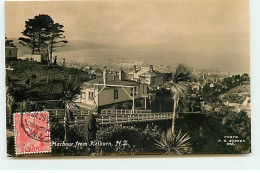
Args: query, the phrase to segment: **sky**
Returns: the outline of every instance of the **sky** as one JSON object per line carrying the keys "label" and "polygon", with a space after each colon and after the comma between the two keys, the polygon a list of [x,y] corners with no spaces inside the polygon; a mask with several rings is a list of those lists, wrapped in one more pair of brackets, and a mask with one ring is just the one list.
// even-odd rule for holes
{"label": "sky", "polygon": [[22,36],[20,32],[24,29],[25,21],[39,14],[48,14],[52,17],[54,21],[64,25],[65,35],[68,40],[80,40],[90,42],[123,46],[132,46],[149,45],[163,49],[180,51],[180,50],[201,52],[206,51],[221,51],[227,52],[226,57],[230,56],[231,51],[244,57],[243,61],[247,62],[249,67],[249,5],[248,0],[156,0],[152,1],[142,0],[134,1],[136,0],[116,0],[112,1],[108,0],[106,1],[98,1],[56,2],[52,1],[38,2],[6,2],[5,6],[6,22],[6,36],[12,38]]}

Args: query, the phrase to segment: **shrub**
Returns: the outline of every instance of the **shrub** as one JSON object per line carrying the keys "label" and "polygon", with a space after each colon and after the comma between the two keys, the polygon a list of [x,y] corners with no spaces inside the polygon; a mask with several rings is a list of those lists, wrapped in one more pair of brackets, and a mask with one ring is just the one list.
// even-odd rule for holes
{"label": "shrub", "polygon": [[25,84],[28,85],[30,84],[30,80],[28,79],[26,79]]}
{"label": "shrub", "polygon": [[32,79],[36,79],[37,75],[34,74],[32,75],[31,76]]}
{"label": "shrub", "polygon": [[15,143],[14,136],[10,136],[12,137],[8,137],[7,140],[7,153],[11,155],[14,155],[15,153]]}
{"label": "shrub", "polygon": [[132,104],[128,101],[126,101],[122,103],[121,108],[122,109],[131,109],[132,108]]}
{"label": "shrub", "polygon": [[[96,147],[96,151],[97,153],[106,155],[107,154],[133,154],[145,152],[158,152],[160,151],[156,148],[154,144],[156,139],[159,139],[160,133],[160,129],[157,127],[152,128],[152,129],[148,126],[143,130],[139,128],[132,126],[119,126],[115,125],[117,126],[112,126],[105,128],[99,130],[97,134],[97,141],[107,142],[111,142],[112,146],[99,147],[101,146]],[[116,145],[116,143],[121,141],[121,145]]]}
{"label": "shrub", "polygon": [[166,153],[167,154],[179,155],[184,154],[188,154],[192,152],[192,146],[191,148],[190,138],[188,134],[187,133],[183,133],[181,130],[173,131],[170,128],[167,132],[162,134],[160,140],[156,140],[156,146],[160,149],[164,150]]}
{"label": "shrub", "polygon": [[40,111],[44,109],[40,106],[34,101],[27,100],[25,103],[25,110],[24,111],[29,112],[36,111]]}
{"label": "shrub", "polygon": [[[52,148],[52,154],[65,155],[88,155],[93,152],[94,152],[91,148],[87,147],[82,147],[76,146],[78,147],[73,146],[63,147],[53,145]],[[62,143],[64,139],[64,127],[63,125],[52,120],[53,121],[51,124],[51,132],[50,130],[51,137],[51,141],[56,141],[54,142]],[[77,125],[70,128],[68,132],[68,139],[67,143],[75,143],[76,141],[81,142],[83,142],[83,130],[81,130],[85,127]]]}
{"label": "shrub", "polygon": [[115,104],[110,107],[113,109],[120,109],[120,105],[119,104]]}
{"label": "shrub", "polygon": [[235,134],[239,136],[239,138],[244,140],[247,142],[241,143],[236,143],[234,152],[237,153],[243,154],[246,153],[250,153],[251,149],[250,144],[251,146],[251,120],[247,115],[247,113],[243,111],[238,112],[240,113],[232,112],[231,112],[223,118],[222,123],[227,129],[231,131]]}

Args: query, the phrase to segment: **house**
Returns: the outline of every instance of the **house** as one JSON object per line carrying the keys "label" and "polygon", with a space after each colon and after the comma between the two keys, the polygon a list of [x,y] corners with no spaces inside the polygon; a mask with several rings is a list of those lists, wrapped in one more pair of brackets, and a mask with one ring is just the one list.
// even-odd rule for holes
{"label": "house", "polygon": [[244,85],[249,85],[250,83],[250,81],[242,81],[241,84]]}
{"label": "house", "polygon": [[124,71],[120,70],[117,74],[113,73],[114,74],[108,74],[106,69],[103,72],[103,77],[88,81],[83,84],[83,87],[81,91],[81,95],[78,95],[76,100],[75,101],[79,106],[91,109],[96,108],[102,106],[109,105],[126,101],[132,100],[133,102],[133,110],[134,108],[134,103],[136,99],[143,98],[143,96],[147,95],[147,85],[139,82],[133,81],[128,80],[124,78]]}
{"label": "house", "polygon": [[232,111],[240,113],[239,112],[242,110],[246,112],[248,117],[251,117],[251,97],[246,97],[242,104],[238,103],[231,103],[227,101],[223,103],[225,104],[225,105],[229,107]]}
{"label": "house", "polygon": [[164,79],[163,74],[162,74],[158,72],[153,69],[153,65],[149,65],[151,66],[144,66],[139,69],[136,68],[136,66],[133,66],[133,71],[129,72],[127,75],[130,80],[135,81],[152,86],[164,85]]}
{"label": "house", "polygon": [[201,84],[198,82],[192,82],[191,84],[192,90],[195,90],[200,91],[202,88]]}
{"label": "house", "polygon": [[5,40],[5,56],[7,60],[17,60],[17,47],[14,45],[12,40],[7,40],[7,37]]}
{"label": "house", "polygon": [[243,101],[242,106],[241,106],[244,111],[247,112],[248,117],[251,117],[251,97],[245,97],[247,98]]}

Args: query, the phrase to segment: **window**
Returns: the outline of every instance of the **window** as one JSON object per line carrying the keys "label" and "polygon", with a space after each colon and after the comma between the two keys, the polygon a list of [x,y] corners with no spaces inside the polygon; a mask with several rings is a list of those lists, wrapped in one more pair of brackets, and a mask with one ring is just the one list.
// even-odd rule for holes
{"label": "window", "polygon": [[114,89],[114,99],[118,99],[118,89]]}
{"label": "window", "polygon": [[12,51],[10,49],[9,51],[9,55],[12,55]]}
{"label": "window", "polygon": [[[133,88],[131,88],[130,91],[130,95],[133,96]],[[134,95],[136,95],[136,87],[134,87],[134,91],[135,91]]]}
{"label": "window", "polygon": [[88,100],[92,101],[94,98],[94,93],[92,92],[88,92]]}
{"label": "window", "polygon": [[155,84],[155,78],[153,76],[151,79],[151,84]]}

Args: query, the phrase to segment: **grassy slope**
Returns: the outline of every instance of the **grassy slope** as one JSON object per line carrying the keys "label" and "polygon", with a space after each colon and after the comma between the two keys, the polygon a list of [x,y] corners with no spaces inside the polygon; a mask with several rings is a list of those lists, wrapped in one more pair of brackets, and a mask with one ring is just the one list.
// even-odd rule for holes
{"label": "grassy slope", "polygon": [[17,60],[18,61],[6,62],[7,66],[11,65],[10,66],[15,69],[12,71],[6,71],[6,82],[10,89],[11,94],[15,97],[15,101],[32,100],[59,100],[62,90],[63,86],[63,82],[71,75],[74,80],[77,78],[78,83],[80,84],[84,81],[90,80],[91,76],[81,70],[63,67],[55,66],[49,66],[42,64],[34,62],[25,61]]}

